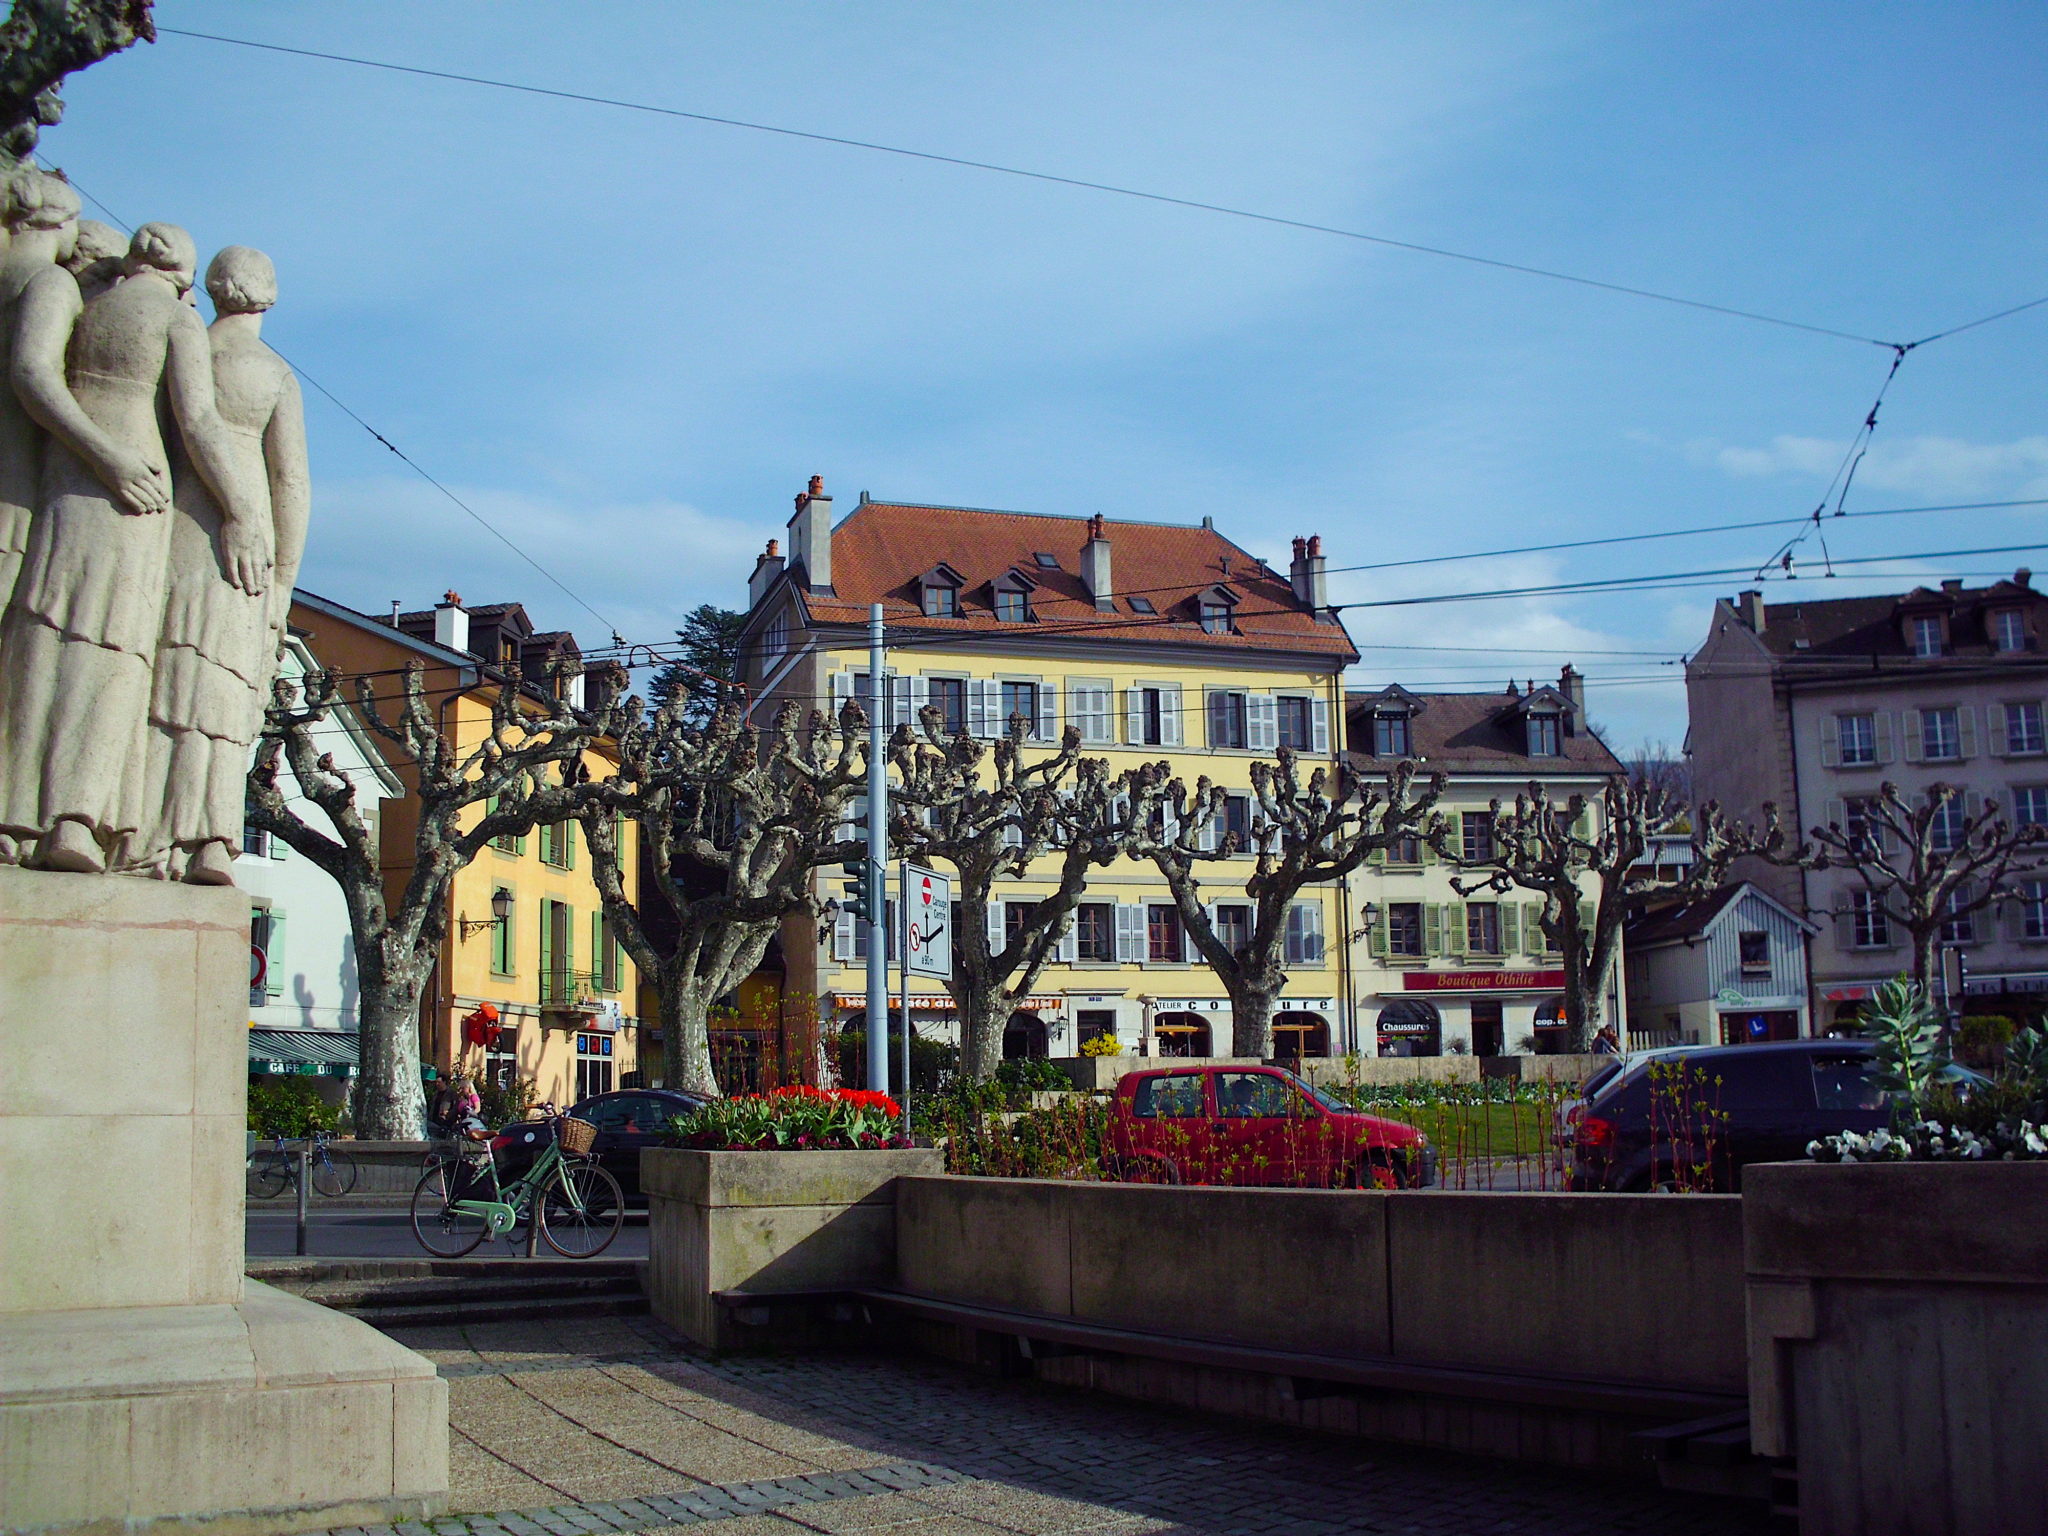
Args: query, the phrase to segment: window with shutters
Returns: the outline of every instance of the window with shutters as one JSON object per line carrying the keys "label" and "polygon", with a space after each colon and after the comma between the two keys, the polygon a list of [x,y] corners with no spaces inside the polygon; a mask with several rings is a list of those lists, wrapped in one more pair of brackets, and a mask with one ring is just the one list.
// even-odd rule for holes
{"label": "window with shutters", "polygon": [[1300,752],[1313,751],[1312,700],[1307,696],[1282,695],[1277,699],[1278,745]]}
{"label": "window with shutters", "polygon": [[1931,762],[1959,760],[1962,755],[1959,717],[1957,707],[1940,707],[1920,710],[1923,760]]}
{"label": "window with shutters", "polygon": [[2021,904],[2021,936],[2028,940],[2048,940],[2048,881],[2025,882],[2020,888]]}
{"label": "window with shutters", "polygon": [[1933,616],[1920,616],[1910,620],[1910,635],[1914,655],[1922,659],[1940,657],[1944,652],[1944,628],[1941,618]]}
{"label": "window with shutters", "polygon": [[1129,728],[1131,743],[1138,745],[1161,745],[1164,740],[1164,690],[1157,687],[1141,687],[1130,690],[1131,702]]}
{"label": "window with shutters", "polygon": [[541,934],[540,1003],[555,1005],[574,1002],[578,991],[574,969],[573,911],[568,904],[545,899],[540,905]]}
{"label": "window with shutters", "polygon": [[1461,856],[1467,863],[1480,863],[1493,859],[1495,851],[1492,815],[1490,811],[1463,812],[1460,818]]}
{"label": "window with shutters", "polygon": [[1842,829],[1852,848],[1861,849],[1874,846],[1882,834],[1882,823],[1876,819],[1874,810],[1875,802],[1870,796],[1846,797],[1842,803],[1843,814]]}
{"label": "window with shutters", "polygon": [[258,857],[267,857],[269,852],[269,834],[249,825],[246,815],[241,842],[242,852]]}
{"label": "window with shutters", "polygon": [[1006,901],[1003,905],[1003,945],[1005,949],[1013,945],[1029,923],[1031,915],[1037,905],[1036,901]]}
{"label": "window with shutters", "polygon": [[1219,904],[1214,910],[1214,927],[1216,938],[1231,954],[1241,956],[1251,942],[1252,930],[1252,912],[1250,907],[1242,904]]}
{"label": "window with shutters", "polygon": [[2048,826],[2048,786],[2020,786],[2013,791],[2013,803],[2015,824],[2022,827]]}
{"label": "window with shutters", "polygon": [[[525,839],[524,835],[506,834],[491,839],[491,847],[499,853],[517,856],[525,854]],[[498,809],[500,797],[493,795],[486,799],[486,815],[495,815]]]}
{"label": "window with shutters", "polygon": [[571,820],[543,825],[539,828],[540,842],[539,850],[541,860],[551,866],[565,869],[573,867],[573,840],[574,824]]}
{"label": "window with shutters", "polygon": [[1208,744],[1211,748],[1244,749],[1249,745],[1247,695],[1241,691],[1213,690],[1208,694]]}
{"label": "window with shutters", "polygon": [[600,911],[593,915],[593,977],[597,990],[608,993],[618,993],[622,986],[623,957],[612,920]]}
{"label": "window with shutters", "polygon": [[1112,741],[1110,717],[1112,690],[1107,680],[1083,678],[1068,679],[1071,719],[1083,742],[1089,744],[1103,744]]}
{"label": "window with shutters", "polygon": [[[508,890],[503,890],[507,904],[506,916],[500,917],[494,915],[491,933],[491,970],[495,975],[508,976],[515,974],[516,960],[516,946],[515,937],[516,897]],[[494,892],[493,907],[497,905]]]}
{"label": "window with shutters", "polygon": [[1560,716],[1550,713],[1534,713],[1527,717],[1527,754],[1533,757],[1554,757],[1562,755],[1562,729]]}
{"label": "window with shutters", "polygon": [[968,728],[967,703],[967,679],[955,677],[932,677],[927,679],[927,697],[929,706],[940,713],[942,731],[949,736],[965,734]]}
{"label": "window with shutters", "polygon": [[1324,951],[1321,903],[1313,901],[1291,903],[1287,911],[1284,938],[1284,958],[1286,964],[1311,966],[1324,964]]}
{"label": "window with shutters", "polygon": [[1398,836],[1387,847],[1385,861],[1388,865],[1409,866],[1420,866],[1423,860],[1423,843],[1419,834],[1409,833]]}
{"label": "window with shutters", "polygon": [[1746,976],[1768,976],[1772,970],[1769,936],[1767,932],[1757,931],[1743,931],[1738,933],[1738,956],[1741,973]]}
{"label": "window with shutters", "polygon": [[2007,755],[2017,756],[2041,755],[2048,747],[2048,737],[2044,737],[2043,707],[2037,700],[2004,705]]}
{"label": "window with shutters", "polygon": [[2000,609],[1991,616],[1991,636],[1995,650],[2004,653],[2024,651],[2028,647],[2024,613],[2016,609]]}
{"label": "window with shutters", "polygon": [[1467,952],[1477,955],[1491,956],[1502,954],[1500,912],[1498,903],[1476,902],[1465,905]]}
{"label": "window with shutters", "polygon": [[1836,720],[1839,765],[1845,767],[1874,765],[1877,761],[1875,722],[1871,713],[1837,715]]}
{"label": "window with shutters", "polygon": [[1225,796],[1221,830],[1226,834],[1236,836],[1236,849],[1241,853],[1255,853],[1251,830],[1252,815],[1251,800],[1248,795],[1232,793]]}
{"label": "window with shutters", "polygon": [[1183,932],[1179,911],[1175,906],[1167,904],[1149,904],[1146,910],[1147,960],[1151,963],[1181,963],[1184,959]]}
{"label": "window with shutters", "polygon": [[1093,964],[1115,963],[1114,905],[1109,903],[1083,903],[1077,906],[1074,931],[1076,960],[1080,963]]}
{"label": "window with shutters", "polygon": [[1421,957],[1424,953],[1424,940],[1422,907],[1420,903],[1394,903],[1386,908],[1387,951],[1392,957]]}
{"label": "window with shutters", "polygon": [[1934,851],[1943,853],[1952,852],[1962,846],[1967,822],[1967,812],[1962,794],[1953,794],[1933,808],[1929,823],[1929,842]]}
{"label": "window with shutters", "polygon": [[1947,913],[1940,928],[1939,941],[1945,944],[1964,945],[1975,941],[1974,925],[1975,921],[1974,913],[1966,910],[1971,898],[1969,890],[1959,887],[1951,892],[1946,905]]}
{"label": "window with shutters", "polygon": [[1411,721],[1408,715],[1400,713],[1376,713],[1372,719],[1373,742],[1372,749],[1373,755],[1383,757],[1406,757],[1412,755]]}
{"label": "window with shutters", "polygon": [[1852,946],[1858,948],[1885,948],[1891,945],[1890,923],[1877,894],[1867,889],[1859,889],[1852,891],[1850,915]]}
{"label": "window with shutters", "polygon": [[1022,715],[1028,730],[1035,730],[1039,706],[1039,685],[1031,682],[1003,681],[1000,686],[1001,718],[998,729],[1007,733],[1012,718]]}

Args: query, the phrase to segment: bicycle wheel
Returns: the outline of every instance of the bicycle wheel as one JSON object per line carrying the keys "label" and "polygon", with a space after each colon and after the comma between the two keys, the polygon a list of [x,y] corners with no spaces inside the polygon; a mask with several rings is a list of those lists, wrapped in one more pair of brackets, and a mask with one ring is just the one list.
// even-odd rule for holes
{"label": "bicycle wheel", "polygon": [[355,1186],[358,1178],[357,1164],[347,1152],[335,1152],[323,1146],[315,1154],[311,1176],[314,1189],[324,1196],[337,1197],[348,1194]]}
{"label": "bicycle wheel", "polygon": [[624,1196],[615,1178],[594,1163],[565,1163],[558,1168],[539,1197],[537,1217],[542,1237],[553,1250],[569,1258],[593,1257],[613,1242],[624,1221]]}
{"label": "bicycle wheel", "polygon": [[449,1201],[452,1178],[452,1164],[427,1169],[417,1184],[411,1202],[411,1223],[417,1239],[425,1250],[439,1257],[460,1257],[475,1249],[489,1233],[488,1223],[482,1215],[453,1209]]}
{"label": "bicycle wheel", "polygon": [[290,1185],[291,1173],[285,1154],[272,1149],[258,1151],[250,1156],[246,1178],[246,1191],[250,1197],[263,1199],[276,1198]]}

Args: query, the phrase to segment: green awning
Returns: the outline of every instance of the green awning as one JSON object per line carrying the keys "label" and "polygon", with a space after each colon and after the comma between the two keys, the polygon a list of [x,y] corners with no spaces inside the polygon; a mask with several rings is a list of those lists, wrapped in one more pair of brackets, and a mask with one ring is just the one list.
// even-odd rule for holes
{"label": "green awning", "polygon": [[253,1029],[249,1031],[249,1073],[259,1075],[291,1075],[353,1077],[358,1071],[359,1039],[357,1032]]}

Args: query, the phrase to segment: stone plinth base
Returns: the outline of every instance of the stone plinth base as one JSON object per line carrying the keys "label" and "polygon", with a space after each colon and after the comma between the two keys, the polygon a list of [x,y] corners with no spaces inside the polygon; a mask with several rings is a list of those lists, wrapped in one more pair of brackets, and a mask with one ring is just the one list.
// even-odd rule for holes
{"label": "stone plinth base", "polygon": [[359,1321],[252,1281],[240,1304],[97,1309],[0,1315],[0,1531],[126,1536],[158,1526],[200,1527],[223,1536],[385,1523],[431,1515],[444,1504],[448,1485],[447,1390],[431,1363]]}

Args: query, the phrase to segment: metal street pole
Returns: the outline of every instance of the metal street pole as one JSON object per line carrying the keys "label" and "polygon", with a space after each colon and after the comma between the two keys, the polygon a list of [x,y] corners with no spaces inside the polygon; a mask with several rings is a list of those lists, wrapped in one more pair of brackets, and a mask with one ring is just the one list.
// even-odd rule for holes
{"label": "metal street pole", "polygon": [[899,925],[899,989],[901,1016],[901,1130],[908,1136],[911,1093],[911,1038],[910,969],[911,885],[907,861],[900,861],[898,877]]}
{"label": "metal street pole", "polygon": [[869,1089],[886,1093],[888,1086],[888,995],[887,852],[886,721],[889,705],[885,674],[884,608],[879,602],[870,607],[868,810],[867,879],[865,889],[868,908],[866,1014],[867,1076]]}

